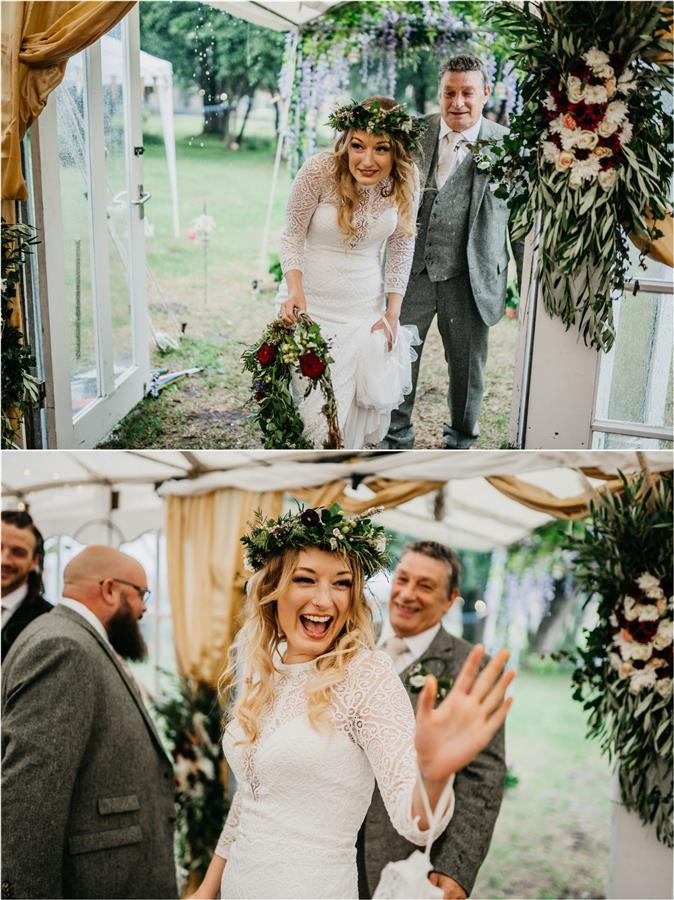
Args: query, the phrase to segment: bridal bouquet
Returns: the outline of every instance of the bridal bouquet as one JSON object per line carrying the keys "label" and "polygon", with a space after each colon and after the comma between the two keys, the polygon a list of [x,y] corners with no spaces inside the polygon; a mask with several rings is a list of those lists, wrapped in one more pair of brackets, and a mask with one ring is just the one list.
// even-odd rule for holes
{"label": "bridal bouquet", "polygon": [[487,20],[512,39],[522,105],[521,111],[511,119],[509,134],[485,149],[483,141],[476,142],[477,167],[488,171],[497,197],[506,200],[511,211],[512,237],[520,240],[536,227],[538,255],[537,273],[547,314],[561,319],[567,329],[576,325],[588,345],[607,352],[614,344],[613,301],[623,291],[630,268],[628,234],[643,246],[642,259],[662,233],[656,224],[671,214],[670,183],[674,167],[672,149],[672,122],[667,99],[672,73],[671,43],[665,37],[672,21],[672,5],[658,2],[532,2],[490,4]]}
{"label": "bridal bouquet", "polygon": [[314,449],[304,434],[304,428],[291,387],[293,374],[304,377],[307,383],[304,398],[317,388],[323,393],[324,402],[321,411],[326,420],[327,438],[324,444],[324,449],[341,449],[342,443],[329,367],[333,361],[329,354],[329,345],[321,334],[319,326],[304,312],[293,325],[287,325],[279,318],[266,326],[259,340],[243,352],[242,359],[244,369],[253,375],[251,398],[257,407],[254,417],[263,435],[265,449]]}

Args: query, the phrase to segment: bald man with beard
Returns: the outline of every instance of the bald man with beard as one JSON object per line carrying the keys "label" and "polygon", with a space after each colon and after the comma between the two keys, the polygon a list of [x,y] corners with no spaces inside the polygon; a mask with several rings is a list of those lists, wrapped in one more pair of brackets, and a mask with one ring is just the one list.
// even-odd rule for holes
{"label": "bald man with beard", "polygon": [[133,558],[107,546],[89,546],[65,567],[63,597],[50,615],[37,618],[17,638],[2,666],[2,897],[33,898],[168,898],[177,896],[173,847],[175,813],[173,767],[123,659],[141,660],[147,652],[138,623],[146,609],[147,579],[143,567]]}

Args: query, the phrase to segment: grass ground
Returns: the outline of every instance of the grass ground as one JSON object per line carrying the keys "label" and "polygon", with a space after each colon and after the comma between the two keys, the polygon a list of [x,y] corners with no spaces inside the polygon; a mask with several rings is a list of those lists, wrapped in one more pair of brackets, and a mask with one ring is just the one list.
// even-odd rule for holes
{"label": "grass ground", "polygon": [[[251,145],[236,152],[225,150],[219,139],[199,137],[200,118],[184,115],[176,118],[177,164],[181,219],[181,237],[173,237],[167,171],[158,120],[149,117],[145,124],[144,174],[146,187],[154,196],[146,211],[154,233],[147,240],[147,257],[162,294],[149,284],[150,315],[154,328],[178,336],[184,322],[186,335],[179,350],[164,354],[152,351],[152,368],[179,369],[202,365],[205,372],[163,390],[158,399],[146,399],[127,416],[101,446],[115,448],[153,447],[250,448],[261,446],[259,434],[250,421],[249,380],[241,373],[240,354],[246,345],[253,342],[274,313],[273,300],[275,289],[269,275],[258,295],[250,287],[260,271],[259,249],[272,175],[273,152],[268,121],[252,120],[250,127]],[[499,448],[506,443],[512,385],[517,323],[506,318],[492,330],[479,448]],[[418,447],[441,447],[442,424],[446,416],[447,375],[441,341],[434,327],[424,351],[415,415]],[[207,293],[204,289],[204,254],[200,243],[186,240],[186,230],[205,209],[217,222],[208,249]],[[283,166],[273,211],[269,253],[276,253],[291,179]]]}
{"label": "grass ground", "polygon": [[488,856],[480,871],[472,897],[483,898],[598,898],[605,896],[612,808],[609,763],[600,754],[596,743],[585,740],[585,721],[581,706],[572,701],[568,674],[544,673],[521,671],[515,684],[515,701],[506,726],[507,759],[520,783],[507,789]]}

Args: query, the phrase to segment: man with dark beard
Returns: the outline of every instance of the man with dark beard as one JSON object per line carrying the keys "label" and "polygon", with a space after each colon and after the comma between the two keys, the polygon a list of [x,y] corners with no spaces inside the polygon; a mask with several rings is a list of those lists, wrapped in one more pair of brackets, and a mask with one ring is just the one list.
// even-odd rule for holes
{"label": "man with dark beard", "polygon": [[85,897],[160,898],[177,897],[173,845],[175,813],[172,766],[136,686],[122,660],[141,660],[147,652],[139,627],[149,594],[145,570],[136,560],[107,546],[90,546],[72,560],[65,568],[63,597],[50,615],[38,618],[21,632],[4,662],[2,688],[2,897],[51,898]]}

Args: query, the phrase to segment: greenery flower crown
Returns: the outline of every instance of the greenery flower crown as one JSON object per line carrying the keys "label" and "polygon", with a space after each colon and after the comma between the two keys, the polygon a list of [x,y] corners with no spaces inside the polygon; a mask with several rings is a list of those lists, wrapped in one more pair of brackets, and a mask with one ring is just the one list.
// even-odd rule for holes
{"label": "greenery flower crown", "polygon": [[253,571],[258,571],[265,566],[270,559],[288,549],[296,550],[313,547],[332,552],[341,552],[360,561],[366,579],[389,566],[390,560],[387,551],[387,538],[383,526],[375,525],[368,516],[378,511],[382,508],[369,509],[365,514],[347,518],[337,503],[329,507],[305,508],[300,505],[296,513],[288,512],[277,519],[266,519],[259,510],[256,514],[254,527],[240,539],[246,548],[246,567]]}
{"label": "greenery flower crown", "polygon": [[361,130],[371,134],[380,134],[385,133],[398,140],[411,152],[417,149],[421,136],[427,127],[427,122],[408,114],[404,105],[400,104],[389,110],[383,109],[377,100],[367,107],[356,101],[352,102],[333,111],[329,117],[328,124],[336,131]]}
{"label": "greenery flower crown", "polygon": [[327,430],[324,448],[337,450],[343,446],[337,415],[337,409],[329,366],[333,361],[329,344],[322,336],[319,326],[306,313],[297,315],[294,325],[287,325],[279,318],[267,325],[258,341],[246,349],[242,356],[243,368],[252,374],[251,400],[257,404],[257,410],[254,417],[263,435],[265,449],[309,449],[313,447],[304,434],[304,426],[291,391],[292,373],[305,377],[307,384],[304,397],[319,388],[325,401],[321,410],[326,422]]}

